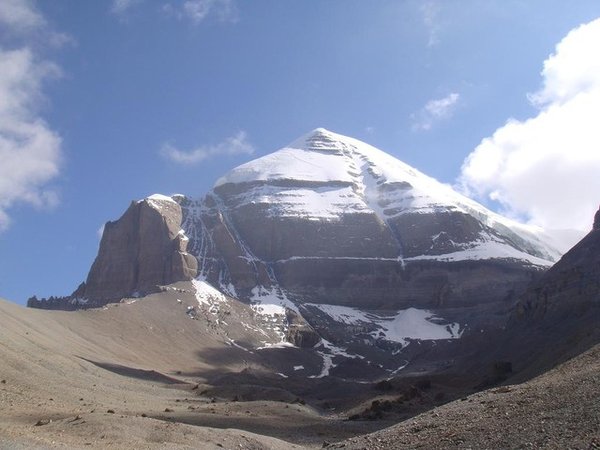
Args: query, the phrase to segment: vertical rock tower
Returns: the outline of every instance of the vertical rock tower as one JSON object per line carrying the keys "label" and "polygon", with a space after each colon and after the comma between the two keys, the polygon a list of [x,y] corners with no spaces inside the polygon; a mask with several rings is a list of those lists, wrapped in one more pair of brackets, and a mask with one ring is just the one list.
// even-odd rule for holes
{"label": "vertical rock tower", "polygon": [[137,293],[146,293],[156,290],[157,286],[183,280],[190,280],[197,276],[197,259],[187,252],[188,240],[182,229],[182,210],[180,205],[170,197],[159,195],[154,195],[141,201],[133,202],[121,218],[113,222],[108,222],[105,226],[98,254],[91,268],[84,287],[77,292],[77,296],[88,299],[114,300]]}

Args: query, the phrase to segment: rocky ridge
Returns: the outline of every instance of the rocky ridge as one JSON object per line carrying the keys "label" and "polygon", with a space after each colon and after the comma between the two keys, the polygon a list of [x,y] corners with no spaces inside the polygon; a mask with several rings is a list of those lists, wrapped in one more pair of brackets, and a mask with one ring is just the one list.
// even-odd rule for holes
{"label": "rocky ridge", "polygon": [[600,341],[600,229],[598,225],[599,211],[592,230],[536,281],[532,283],[520,297],[511,312],[503,339],[503,358],[509,357],[516,363],[515,368],[522,373],[519,378],[524,379],[530,376],[542,373],[560,362],[565,361],[586,350]]}
{"label": "rocky ridge", "polygon": [[157,291],[159,286],[183,280],[193,280],[197,275],[199,259],[187,252],[188,240],[181,228],[183,212],[181,206],[170,197],[157,194],[139,201],[134,201],[119,220],[105,224],[98,254],[91,268],[87,278],[70,297],[54,299],[47,303],[33,298],[29,300],[28,306],[35,307],[65,309],[100,306],[110,302],[120,301],[123,297],[135,297]]}
{"label": "rocky ridge", "polygon": [[516,314],[526,320],[533,321],[545,319],[549,316],[564,320],[572,316],[581,316],[591,309],[600,307],[600,211],[596,214],[593,229],[538,280],[530,286],[519,302]]}

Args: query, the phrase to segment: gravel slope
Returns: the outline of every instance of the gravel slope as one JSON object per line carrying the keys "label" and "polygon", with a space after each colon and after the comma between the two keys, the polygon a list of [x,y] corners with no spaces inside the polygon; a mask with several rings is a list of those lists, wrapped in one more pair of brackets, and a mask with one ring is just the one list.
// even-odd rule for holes
{"label": "gravel slope", "polygon": [[253,365],[247,353],[227,345],[226,339],[213,329],[190,319],[185,314],[186,302],[194,301],[178,293],[183,302],[164,294],[133,303],[113,305],[105,309],[73,312],[31,310],[0,300],[0,449],[93,448],[224,448],[265,449],[320,448],[323,441],[347,440],[332,444],[329,448],[365,449],[434,448],[571,448],[592,449],[600,447],[600,345],[548,372],[523,384],[496,388],[469,396],[375,433],[352,437],[386,425],[377,421],[341,421],[342,416],[326,415],[310,406],[288,401],[234,401],[229,397],[215,399],[200,395],[206,380],[216,373],[229,371],[237,373]]}
{"label": "gravel slope", "polygon": [[[198,396],[192,389],[199,377],[186,377],[185,372],[197,374],[215,370],[215,361],[209,364],[197,355],[200,350],[226,348],[218,335],[211,334],[185,315],[185,306],[165,296],[134,303],[113,305],[107,309],[71,312],[31,310],[0,300],[0,449],[91,448],[227,448],[276,449],[299,448],[291,443],[245,431],[215,427],[204,427],[168,422],[178,412],[189,411],[189,406],[199,409],[210,407],[210,400]],[[244,365],[234,358],[222,362],[221,366],[234,371]],[[295,420],[319,417],[308,408],[304,408]],[[111,362],[124,370],[107,370],[100,365]],[[228,427],[236,423],[229,419]]]}
{"label": "gravel slope", "polygon": [[504,386],[481,392],[451,403],[384,430],[331,445],[327,448],[362,449],[400,449],[404,448],[441,449],[447,448],[498,449],[542,448],[557,449],[600,449],[600,344],[583,354],[534,379],[519,385]]}

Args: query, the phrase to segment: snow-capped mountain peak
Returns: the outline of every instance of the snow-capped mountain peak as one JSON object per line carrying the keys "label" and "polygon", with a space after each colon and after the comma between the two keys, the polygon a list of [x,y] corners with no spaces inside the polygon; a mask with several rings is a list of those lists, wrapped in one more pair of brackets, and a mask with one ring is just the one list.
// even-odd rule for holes
{"label": "snow-capped mountain peak", "polygon": [[[359,359],[387,348],[393,355],[406,351],[412,341],[459,340],[464,333],[492,326],[521,291],[559,255],[537,231],[503,218],[381,150],[355,139],[318,128],[277,151],[237,167],[224,176],[204,198],[195,200],[181,195],[165,196],[156,194],[132,204],[119,220],[106,224],[100,250],[87,279],[71,297],[51,304],[71,308],[96,306],[165,289],[180,293],[186,289],[165,285],[184,280],[190,280],[198,306],[189,306],[187,314],[193,318],[203,315],[226,335],[229,343],[249,352],[291,345],[312,349],[323,358],[322,371],[314,377],[326,376],[341,358]],[[238,323],[261,341],[254,351],[235,342],[233,321],[227,316],[235,310]],[[409,363],[384,357],[382,363],[392,375]]]}
{"label": "snow-capped mountain peak", "polygon": [[[525,259],[535,265],[549,265],[560,256],[560,252],[541,238],[539,229],[514,222],[495,213],[407,164],[372,146],[356,139],[331,132],[322,128],[318,128],[277,151],[237,167],[216,182],[215,190],[222,191],[232,188],[228,196],[239,207],[246,205],[259,205],[272,217],[318,220],[341,220],[344,216],[360,214],[375,215],[380,222],[398,231],[397,225],[409,216],[422,215],[457,215],[474,219],[483,230],[475,238],[461,243],[442,228],[431,234],[432,252],[404,252],[403,257],[441,256],[451,259],[483,259],[495,257]],[[439,240],[444,241],[444,249],[436,248]]]}

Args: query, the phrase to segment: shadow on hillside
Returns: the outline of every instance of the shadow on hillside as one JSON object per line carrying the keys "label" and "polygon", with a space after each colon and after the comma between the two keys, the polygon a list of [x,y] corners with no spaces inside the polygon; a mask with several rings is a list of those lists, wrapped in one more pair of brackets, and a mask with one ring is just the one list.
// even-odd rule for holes
{"label": "shadow on hillside", "polygon": [[110,363],[105,363],[92,360],[81,357],[77,357],[88,362],[100,368],[125,377],[171,385],[186,385],[191,383],[177,379],[154,370],[150,370],[140,369],[122,365]]}

